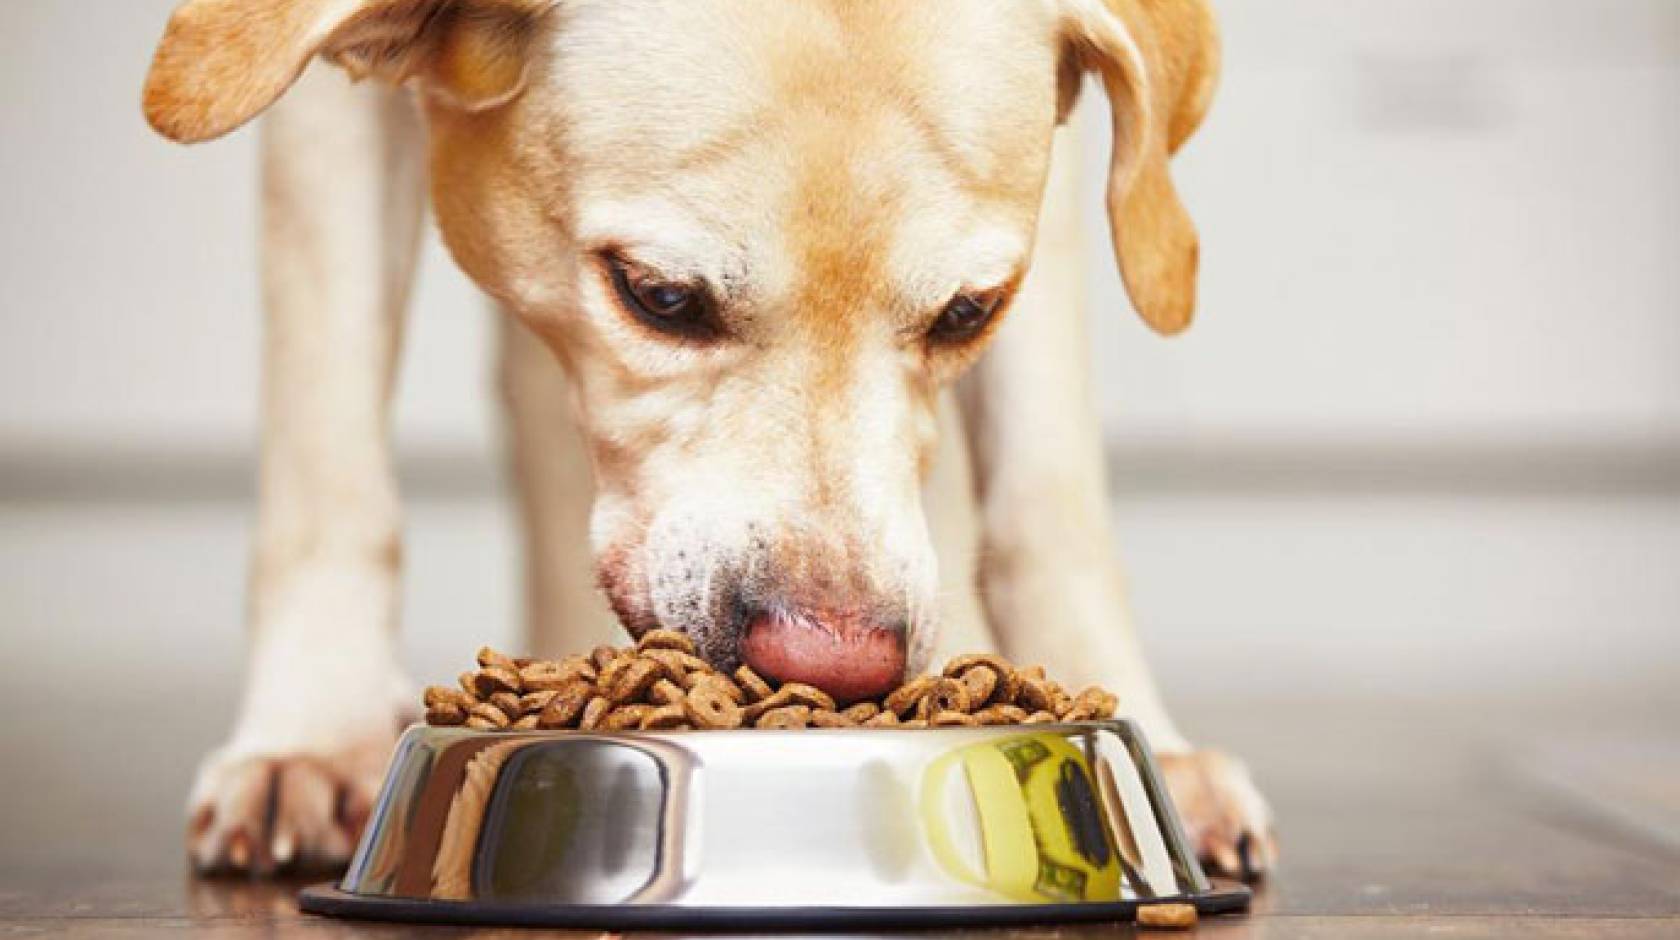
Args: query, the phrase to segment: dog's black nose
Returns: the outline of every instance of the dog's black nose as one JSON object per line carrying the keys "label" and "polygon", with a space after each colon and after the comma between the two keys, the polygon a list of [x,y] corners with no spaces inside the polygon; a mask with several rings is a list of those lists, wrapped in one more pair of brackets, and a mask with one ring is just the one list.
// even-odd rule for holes
{"label": "dog's black nose", "polygon": [[847,702],[880,695],[901,683],[906,664],[905,631],[901,625],[886,625],[858,614],[799,610],[773,610],[753,614],[746,620],[740,641],[740,657],[758,673],[783,682],[802,682],[821,689],[838,700]]}

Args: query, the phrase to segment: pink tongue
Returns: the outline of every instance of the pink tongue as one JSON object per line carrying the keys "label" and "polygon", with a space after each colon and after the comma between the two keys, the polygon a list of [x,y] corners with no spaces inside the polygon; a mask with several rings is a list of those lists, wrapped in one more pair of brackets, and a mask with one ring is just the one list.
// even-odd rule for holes
{"label": "pink tongue", "polygon": [[897,632],[845,621],[825,627],[805,617],[763,613],[748,623],[741,645],[742,657],[756,672],[782,682],[800,682],[816,686],[842,702],[876,696],[896,686],[902,678],[906,660],[902,642]]}

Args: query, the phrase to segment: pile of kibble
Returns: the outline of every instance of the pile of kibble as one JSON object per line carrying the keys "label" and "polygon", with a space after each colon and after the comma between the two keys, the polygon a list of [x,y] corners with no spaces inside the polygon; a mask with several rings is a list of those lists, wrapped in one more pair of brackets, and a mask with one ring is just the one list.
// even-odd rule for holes
{"label": "pile of kibble", "polygon": [[912,728],[1071,722],[1111,718],[1118,704],[1116,695],[1094,686],[1073,695],[1045,676],[1042,667],[1018,668],[996,655],[979,654],[954,657],[940,675],[914,678],[883,697],[841,705],[819,689],[798,682],[774,683],[745,665],[726,675],[696,656],[687,635],[659,629],[644,635],[634,648],[597,647],[592,653],[554,661],[508,657],[487,647],[477,653],[478,669],[461,674],[458,687],[431,686],[424,693],[428,724],[491,730],[669,730],[686,729],[884,727]]}

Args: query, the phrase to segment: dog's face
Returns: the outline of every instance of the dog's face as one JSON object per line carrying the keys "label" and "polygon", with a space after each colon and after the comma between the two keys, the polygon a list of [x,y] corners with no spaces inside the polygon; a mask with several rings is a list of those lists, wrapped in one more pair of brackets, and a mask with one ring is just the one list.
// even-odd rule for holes
{"label": "dog's face", "polygon": [[[857,696],[894,683],[931,636],[937,574],[919,491],[934,443],[936,390],[977,354],[1027,265],[1056,112],[1058,46],[1046,7],[1015,3],[993,12],[977,4],[582,2],[566,10],[548,42],[553,50],[518,101],[487,119],[433,107],[434,176],[440,225],[465,267],[540,333],[568,365],[598,476],[593,532],[602,585],[627,628],[686,628],[709,659],[728,663],[742,655],[761,670]],[[482,146],[490,123],[509,146]],[[519,178],[519,188],[481,182]]]}
{"label": "dog's face", "polygon": [[[932,645],[935,563],[919,497],[934,443],[936,392],[979,354],[1027,269],[1053,131],[1082,64],[1103,63],[1131,154],[1116,153],[1117,227],[1171,143],[1146,79],[1144,48],[1117,15],[1095,3],[861,0],[456,0],[302,0],[293,39],[355,68],[418,81],[427,91],[434,203],[443,235],[465,270],[544,338],[568,368],[598,475],[593,534],[603,588],[633,634],[657,626],[689,631],[706,657],[859,698],[893,685]],[[1164,330],[1188,318],[1188,297],[1152,301],[1134,280],[1162,295],[1160,252],[1136,261],[1121,257],[1140,309]],[[148,90],[148,113],[168,133],[189,82],[169,81],[169,36]],[[225,11],[265,0],[193,0],[181,11]],[[216,125],[217,94],[198,117]],[[226,82],[195,65],[198,84]]]}

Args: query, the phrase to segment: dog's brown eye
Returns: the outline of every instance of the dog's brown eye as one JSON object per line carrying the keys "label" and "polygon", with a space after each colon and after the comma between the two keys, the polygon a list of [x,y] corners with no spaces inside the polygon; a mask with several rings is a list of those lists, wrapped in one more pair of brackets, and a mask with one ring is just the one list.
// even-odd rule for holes
{"label": "dog's brown eye", "polygon": [[929,330],[929,340],[938,343],[959,343],[975,337],[983,331],[1000,305],[1001,294],[996,291],[977,294],[959,294],[949,302]]}
{"label": "dog's brown eye", "polygon": [[690,285],[665,280],[621,258],[610,256],[606,259],[619,301],[640,321],[653,329],[667,334],[694,339],[710,338],[716,331],[709,300],[705,292]]}

